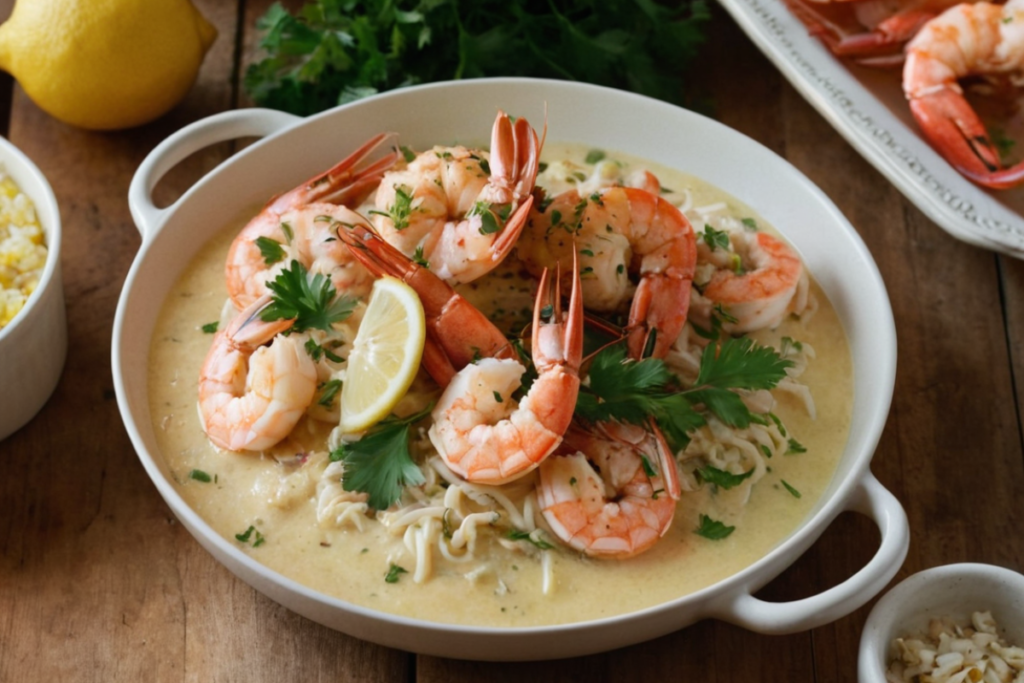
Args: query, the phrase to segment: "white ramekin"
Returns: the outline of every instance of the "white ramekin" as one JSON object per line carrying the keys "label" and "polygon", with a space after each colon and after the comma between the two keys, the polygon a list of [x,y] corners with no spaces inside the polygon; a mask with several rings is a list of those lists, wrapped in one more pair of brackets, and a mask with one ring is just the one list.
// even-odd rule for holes
{"label": "white ramekin", "polygon": [[0,330],[0,440],[4,439],[32,419],[44,405],[57,385],[65,361],[67,346],[66,316],[60,264],[61,254],[61,222],[56,199],[49,184],[41,172],[31,160],[4,138],[0,138],[0,165],[34,204],[38,218],[45,232],[48,256],[39,284],[20,313],[6,326]]}
{"label": "white ramekin", "polygon": [[861,636],[858,668],[860,683],[883,683],[891,654],[890,647],[895,638],[926,634],[930,619],[950,616],[957,624],[969,624],[974,612],[990,611],[1000,628],[1000,635],[1013,645],[1024,646],[1024,575],[1008,569],[988,564],[962,563],[941,566],[925,570],[908,577],[883,596],[871,611]]}
{"label": "white ramekin", "polygon": [[[812,628],[851,613],[887,585],[906,555],[909,534],[905,515],[898,501],[871,475],[869,464],[887,416],[895,378],[896,342],[891,308],[878,269],[857,233],[822,192],[790,164],[756,142],[712,120],[668,104],[622,91],[581,84],[527,79],[482,79],[402,89],[303,119],[259,108],[228,112],[192,124],[161,143],[141,165],[130,188],[129,204],[144,241],[125,283],[115,319],[112,363],[119,408],[140,460],[169,506],[199,542],[231,571],[279,603],[322,624],[377,643],[432,655],[490,660],[550,659],[602,651],[656,637],[711,616],[765,633],[786,633]],[[497,109],[547,123],[549,141],[575,142],[632,154],[692,173],[750,204],[795,245],[839,313],[852,349],[856,390],[850,436],[831,484],[800,527],[761,559],[727,579],[698,592],[643,611],[595,621],[537,628],[472,628],[393,616],[323,595],[266,568],[218,534],[179,496],[154,437],[148,404],[147,373],[150,341],[159,309],[171,286],[213,232],[248,208],[322,171],[376,132],[393,131],[413,149],[453,143],[485,144]],[[753,594],[798,558],[842,511],[867,514],[880,528],[882,544],[867,565],[841,584],[809,598],[783,603],[763,602]],[[174,164],[209,144],[245,136],[263,138],[209,173],[172,206],[158,209],[150,198],[154,185]]]}

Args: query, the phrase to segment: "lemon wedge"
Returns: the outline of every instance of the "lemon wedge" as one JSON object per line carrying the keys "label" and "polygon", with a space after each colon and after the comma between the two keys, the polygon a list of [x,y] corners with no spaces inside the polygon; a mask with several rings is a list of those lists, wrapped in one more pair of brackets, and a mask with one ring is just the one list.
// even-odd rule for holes
{"label": "lemon wedge", "polygon": [[417,293],[408,285],[396,278],[383,277],[375,281],[368,305],[348,356],[348,369],[341,393],[340,427],[345,433],[361,432],[387,416],[407,391],[419,368],[425,340],[425,318],[423,308]]}

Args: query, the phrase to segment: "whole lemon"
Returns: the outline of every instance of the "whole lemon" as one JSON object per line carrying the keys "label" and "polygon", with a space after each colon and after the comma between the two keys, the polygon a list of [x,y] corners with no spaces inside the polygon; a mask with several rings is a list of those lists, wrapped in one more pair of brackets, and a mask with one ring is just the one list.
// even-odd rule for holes
{"label": "whole lemon", "polygon": [[15,77],[32,100],[49,114],[72,125],[90,129],[108,130],[132,127],[157,118],[181,100],[193,84],[205,54],[216,37],[218,31],[186,0],[18,0],[8,21],[0,25],[0,67]]}

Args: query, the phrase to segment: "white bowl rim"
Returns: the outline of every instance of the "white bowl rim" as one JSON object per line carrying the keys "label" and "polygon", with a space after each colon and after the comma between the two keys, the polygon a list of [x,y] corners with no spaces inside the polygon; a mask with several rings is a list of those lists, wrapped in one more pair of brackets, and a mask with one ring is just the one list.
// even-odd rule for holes
{"label": "white bowl rim", "polygon": [[[867,263],[874,279],[870,284],[881,293],[883,354],[879,358],[879,376],[886,387],[882,392],[885,399],[872,407],[871,436],[855,459],[850,471],[824,503],[808,517],[784,540],[755,562],[721,581],[673,600],[631,612],[592,620],[542,626],[512,627],[471,626],[413,618],[368,608],[312,589],[267,567],[214,531],[184,500],[160,470],[133,421],[125,426],[143,465],[172,510],[188,528],[201,530],[205,539],[234,562],[253,574],[303,598],[373,620],[441,632],[508,637],[524,634],[554,634],[569,631],[580,631],[633,621],[653,614],[674,611],[686,602],[705,603],[715,597],[743,590],[754,591],[777,577],[781,570],[764,575],[766,568],[788,555],[793,555],[782,567],[787,566],[796,560],[838,514],[846,510],[852,493],[871,477],[870,462],[886,421],[895,381],[896,350],[895,327],[884,283],[869,250],[855,229],[820,189],[787,160],[773,153],[778,162],[789,167],[808,182],[805,189],[818,197],[831,208],[837,223],[847,234],[858,253],[851,255]],[[228,165],[243,163],[245,158],[278,137],[286,135],[295,128],[335,115],[338,111],[360,106],[357,101],[297,121],[296,125],[257,141],[225,161],[192,187],[161,216],[160,223],[147,233],[126,280],[114,325],[113,366],[118,401],[123,416],[133,414],[124,394],[119,352],[126,293],[133,283],[138,266],[175,209],[188,200],[201,184]],[[507,77],[434,83],[404,88],[375,95],[374,100],[401,98],[411,92],[439,88],[471,88],[480,83],[497,83],[505,85],[548,83],[558,87],[602,90],[652,106],[676,110],[681,116],[692,116],[720,129],[723,135],[738,136],[760,147],[764,145],[714,120],[684,109],[634,93],[589,84],[526,78]],[[709,616],[706,607],[699,615],[700,620]]]}

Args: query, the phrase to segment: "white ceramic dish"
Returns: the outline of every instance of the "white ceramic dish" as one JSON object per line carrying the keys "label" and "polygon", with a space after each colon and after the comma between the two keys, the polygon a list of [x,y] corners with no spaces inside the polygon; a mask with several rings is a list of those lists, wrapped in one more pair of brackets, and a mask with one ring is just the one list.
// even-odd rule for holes
{"label": "white ceramic dish", "polygon": [[[61,224],[57,201],[47,180],[32,161],[4,138],[0,138],[0,165],[34,204],[38,218],[44,230],[49,252],[39,284],[17,316],[0,330],[0,440],[4,439],[32,419],[44,405],[56,387],[64,365],[67,347],[66,316],[60,264],[61,244]],[[17,386],[17,391],[7,390]]]}
{"label": "white ceramic dish", "polygon": [[747,34],[798,91],[867,160],[925,214],[953,236],[969,243],[1024,259],[1024,190],[990,191],[978,187],[958,174],[920,135],[901,91],[899,70],[869,69],[841,61],[830,53],[785,6],[783,0],[719,0]]}
{"label": "white ceramic dish", "polygon": [[878,683],[884,680],[892,641],[896,638],[927,633],[929,619],[946,616],[961,624],[969,624],[971,615],[977,611],[991,611],[1000,629],[1000,635],[1013,645],[1024,646],[1024,576],[1008,569],[986,564],[965,563],[937,567],[914,574],[889,591],[873,608],[862,632],[858,666],[860,683]]}
{"label": "white ceramic dish", "polygon": [[[114,324],[113,370],[120,411],[141,461],[172,510],[205,548],[237,575],[281,604],[330,627],[385,645],[442,656],[498,660],[568,657],[619,647],[670,632],[703,618],[716,617],[768,634],[810,629],[851,612],[884,587],[900,566],[908,545],[907,521],[898,501],[872,477],[868,466],[888,413],[895,373],[895,336],[891,309],[879,274],[864,244],[831,202],[793,167],[757,143],[713,121],[665,103],[614,90],[585,85],[523,79],[495,79],[431,85],[392,92],[304,120],[268,110],[239,110],[200,121],[173,135],[152,152],[135,175],[128,200],[144,241],[125,283]],[[573,141],[630,153],[691,172],[746,201],[783,232],[798,249],[839,312],[852,347],[856,388],[851,436],[828,490],[799,529],[754,565],[702,591],[644,611],[604,620],[542,628],[466,628],[390,616],[324,596],[264,568],[233,544],[220,537],[178,496],[154,439],[147,398],[147,366],[151,334],[160,305],[175,280],[216,227],[227,224],[242,210],[315,174],[377,131],[397,131],[402,143],[421,148],[437,143],[486,144],[490,125],[498,107],[538,122],[547,116],[549,140]],[[869,515],[881,529],[882,543],[873,559],[847,582],[804,600],[780,604],[764,602],[751,595],[783,570],[813,543],[835,516],[847,509]],[[241,136],[266,136],[205,177],[174,205],[158,210],[149,198],[154,184],[171,166],[206,144]]]}

